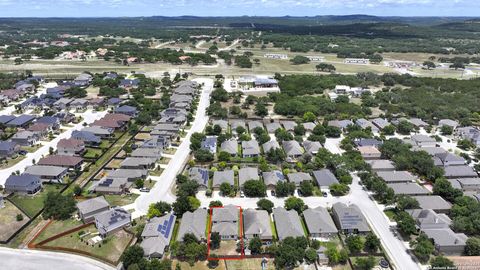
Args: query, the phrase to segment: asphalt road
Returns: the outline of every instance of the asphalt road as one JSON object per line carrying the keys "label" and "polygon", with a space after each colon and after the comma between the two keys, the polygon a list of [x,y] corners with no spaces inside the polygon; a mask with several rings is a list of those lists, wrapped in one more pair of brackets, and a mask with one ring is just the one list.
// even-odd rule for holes
{"label": "asphalt road", "polygon": [[0,269],[17,270],[114,270],[117,268],[110,266],[89,258],[71,254],[23,249],[12,249],[0,247]]}
{"label": "asphalt road", "polygon": [[162,173],[160,177],[155,177],[156,183],[149,193],[144,193],[135,200],[135,211],[133,214],[133,218],[146,214],[148,210],[149,205],[159,201],[174,202],[176,198],[170,191],[176,177],[180,172],[183,163],[188,157],[190,150],[190,137],[195,132],[202,132],[204,129],[208,121],[208,117],[206,114],[206,109],[209,104],[209,98],[213,85],[213,80],[209,79],[195,79],[195,81],[205,84],[201,93],[199,104],[196,113],[195,118],[189,130],[166,168]]}

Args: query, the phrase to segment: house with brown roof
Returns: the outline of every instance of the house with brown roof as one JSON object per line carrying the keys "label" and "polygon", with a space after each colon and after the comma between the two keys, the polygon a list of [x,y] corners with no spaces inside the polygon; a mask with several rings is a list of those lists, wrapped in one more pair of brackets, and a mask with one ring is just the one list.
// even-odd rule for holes
{"label": "house with brown roof", "polygon": [[85,143],[81,140],[71,138],[69,139],[61,139],[57,144],[57,153],[60,155],[67,155],[72,156],[77,155],[79,156],[83,154],[85,150]]}
{"label": "house with brown roof", "polygon": [[38,161],[38,165],[52,166],[56,166],[68,168],[71,170],[75,170],[80,169],[83,162],[82,158],[77,156],[61,155],[51,155],[44,157]]}
{"label": "house with brown roof", "polygon": [[51,131],[51,126],[45,123],[34,123],[34,124],[30,126],[27,130],[33,133],[39,137],[39,138],[43,138],[47,136],[49,131]]}

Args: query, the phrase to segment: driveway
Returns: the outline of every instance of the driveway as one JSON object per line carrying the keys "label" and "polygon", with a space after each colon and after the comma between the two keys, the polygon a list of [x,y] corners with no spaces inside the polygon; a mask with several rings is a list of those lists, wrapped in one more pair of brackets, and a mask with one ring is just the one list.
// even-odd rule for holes
{"label": "driveway", "polygon": [[[89,124],[101,118],[107,114],[107,111],[95,112],[89,110],[84,113],[82,113],[83,121],[77,124],[72,127],[68,127],[66,131],[65,131],[59,135],[54,139],[48,142],[43,142],[43,146],[36,151],[32,153],[28,153],[25,158],[13,166],[2,170],[0,170],[0,185],[3,186],[7,178],[14,172],[18,171],[23,172],[26,167],[33,165],[33,160],[37,161],[43,157],[49,154],[49,148],[51,147],[55,149],[58,142],[62,139],[67,139],[71,137],[71,135],[74,130],[79,130],[83,128],[83,123]],[[66,128],[63,125],[62,128]]]}
{"label": "driveway", "polygon": [[89,258],[71,254],[42,251],[22,249],[12,249],[0,247],[0,253],[1,269],[17,270],[49,270],[53,269],[58,270],[114,270],[117,268],[110,266]]}

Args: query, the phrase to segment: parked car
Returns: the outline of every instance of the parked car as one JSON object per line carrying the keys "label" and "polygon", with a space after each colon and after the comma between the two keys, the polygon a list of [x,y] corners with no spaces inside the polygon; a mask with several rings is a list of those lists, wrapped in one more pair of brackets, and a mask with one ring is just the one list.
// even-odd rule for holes
{"label": "parked car", "polygon": [[276,194],[275,190],[272,190],[271,193],[272,196],[276,196]]}
{"label": "parked car", "polygon": [[327,192],[322,192],[323,197],[327,197],[328,196]]}
{"label": "parked car", "polygon": [[150,189],[143,187],[144,188],[140,188],[139,191],[142,192],[149,192],[150,190]]}
{"label": "parked car", "polygon": [[243,191],[240,191],[240,197],[242,198],[246,197],[245,196]]}

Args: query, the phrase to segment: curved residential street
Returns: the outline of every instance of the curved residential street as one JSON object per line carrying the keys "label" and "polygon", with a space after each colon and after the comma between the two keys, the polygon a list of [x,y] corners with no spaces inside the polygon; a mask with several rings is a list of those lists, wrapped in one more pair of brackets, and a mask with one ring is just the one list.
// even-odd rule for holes
{"label": "curved residential street", "polygon": [[43,251],[22,249],[12,249],[0,247],[0,269],[19,270],[95,270],[114,270],[115,268],[92,259],[85,257],[71,254],[54,252]]}

